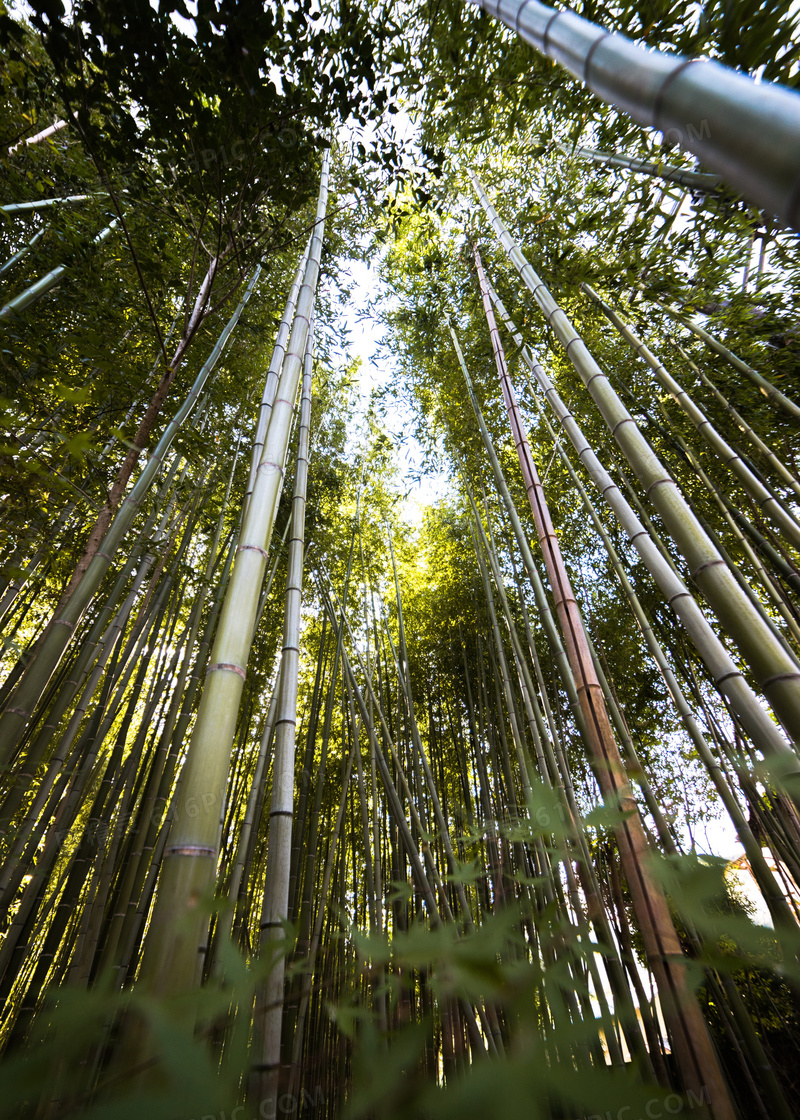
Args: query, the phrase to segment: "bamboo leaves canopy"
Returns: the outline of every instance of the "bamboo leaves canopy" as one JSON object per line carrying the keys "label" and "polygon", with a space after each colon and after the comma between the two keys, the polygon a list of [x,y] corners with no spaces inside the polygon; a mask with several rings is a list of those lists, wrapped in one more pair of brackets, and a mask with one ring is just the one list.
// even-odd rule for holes
{"label": "bamboo leaves canopy", "polygon": [[[791,1120],[796,1096],[800,954],[797,753],[759,691],[793,729],[800,633],[796,423],[799,274],[794,236],[704,170],[661,145],[626,113],[631,97],[661,88],[661,108],[715,66],[688,63],[664,86],[664,67],[699,48],[772,81],[791,81],[799,52],[789,0],[735,5],[704,5],[702,23],[673,2],[605,9],[607,25],[662,49],[647,80],[619,70],[618,39],[533,3],[518,9],[551,54],[532,59],[524,42],[458,0],[374,9],[334,3],[163,5],[32,2],[32,28],[1,10],[2,304],[29,293],[1,322],[0,597],[4,769],[0,773],[0,1065],[4,1109],[14,1116],[330,1118],[497,1116],[696,1115]],[[389,375],[376,387],[355,355],[370,331],[347,302],[354,288],[385,338],[373,353]],[[618,100],[616,112],[550,62],[554,52]],[[403,496],[435,464],[442,487],[415,508]],[[398,180],[405,132],[413,159]],[[413,432],[411,472],[399,464]]]}

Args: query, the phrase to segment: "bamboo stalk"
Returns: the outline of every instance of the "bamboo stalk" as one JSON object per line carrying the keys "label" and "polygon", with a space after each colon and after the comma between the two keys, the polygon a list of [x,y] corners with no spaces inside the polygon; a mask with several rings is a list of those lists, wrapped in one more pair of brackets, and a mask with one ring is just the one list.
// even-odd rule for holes
{"label": "bamboo stalk", "polygon": [[38,212],[39,210],[62,205],[74,205],[78,203],[96,198],[104,198],[109,196],[104,192],[100,192],[93,194],[81,194],[45,199],[35,200],[17,203],[0,204],[0,213],[11,215],[22,213]]}
{"label": "bamboo stalk", "polygon": [[136,483],[121,504],[98,549],[72,595],[55,618],[51,620],[46,637],[16,688],[0,719],[0,761],[7,762],[25,729],[36,705],[70,641],[76,626],[112,563],[116,552],[137,514],[145,497],[154,481],[181,426],[191,413],[259,278],[260,266],[252,274],[241,300],[195,379],[191,390],[169,423]]}
{"label": "bamboo stalk", "polygon": [[[196,984],[198,946],[206,944],[207,911],[196,903],[213,889],[219,842],[219,812],[211,812],[224,787],[262,584],[279,491],[281,487],[292,414],[304,356],[309,319],[315,296],[327,203],[329,158],[326,152],[323,163],[314,236],[287,353],[269,423],[255,487],[244,518],[234,569],[228,586],[181,783],[184,813],[173,822],[167,846],[143,966],[146,985],[161,991],[180,991]],[[188,815],[196,806],[196,816]]]}
{"label": "bamboo stalk", "polygon": [[796,93],[776,85],[760,83],[708,59],[688,59],[637,46],[620,34],[611,33],[568,10],[554,10],[536,0],[469,0],[502,21],[538,51],[558,62],[602,99],[647,126],[661,131],[679,146],[690,151],[758,206],[796,228],[800,225],[800,101]]}
{"label": "bamboo stalk", "polygon": [[776,524],[785,537],[796,549],[800,549],[800,524],[759,480],[736,452],[721,436],[702,410],[626,322],[585,281],[580,287],[601,309],[635,351],[641,356],[654,372],[658,382],[673,398],[690,420],[692,424],[756,503],[761,511]]}
{"label": "bamboo stalk", "polygon": [[653,300],[658,307],[689,330],[712,350],[721,356],[759,388],[764,396],[782,409],[796,420],[800,419],[800,406],[791,400],[767,379],[747,363],[741,359],[712,334],[704,329],[700,323],[686,315],[678,309],[657,298]]}
{"label": "bamboo stalk", "polygon": [[[800,665],[783,647],[746,597],[691,512],[673,480],[666,473],[644,436],[569,321],[509,234],[473,172],[473,184],[501,243],[564,346],[570,359],[596,403],[606,423],[647,490],[649,496],[687,560],[693,578],[750,665],[763,690],[791,737],[800,736]],[[765,717],[740,696],[747,703],[749,726],[754,726],[787,775],[799,772],[796,757]],[[681,610],[692,609],[693,597],[681,590]]]}
{"label": "bamboo stalk", "polygon": [[796,924],[786,901],[779,889],[748,823],[704,736],[687,700],[652,629],[650,622],[631,584],[621,560],[586,491],[568,459],[566,453],[562,451],[560,456],[601,539],[651,655],[661,674],[683,723],[735,827],[763,896],[776,924],[790,929]]}
{"label": "bamboo stalk", "polygon": [[67,126],[67,121],[58,118],[54,123],[33,135],[22,140],[8,148],[8,154],[11,155],[18,150],[23,147],[38,143],[54,134],[58,131]]}
{"label": "bamboo stalk", "polygon": [[263,450],[264,441],[277,386],[286,352],[286,348],[299,293],[305,272],[311,245],[311,238],[309,240],[297,268],[277,334],[265,380],[253,444],[250,468],[244,506],[245,510],[252,493]]}
{"label": "bamboo stalk", "polygon": [[702,384],[711,391],[715,398],[732,418],[734,422],[769,463],[780,477],[785,485],[789,486],[797,498],[800,499],[800,482],[770,448],[763,441],[746,421],[702,371],[697,366],[686,352],[678,343],[674,342],[676,349],[692,370],[699,378]]}
{"label": "bamboo stalk", "polygon": [[613,829],[650,962],[657,980],[675,1055],[684,1085],[695,1090],[710,1089],[713,1116],[734,1118],[735,1112],[705,1023],[687,979],[686,967],[665,898],[647,865],[648,847],[637,808],[610,725],[602,693],[591,658],[582,621],[530,451],[506,364],[477,247],[474,253],[484,307],[513,436],[555,600],[559,622],[584,713],[592,766],[606,802],[624,811],[625,820]]}
{"label": "bamboo stalk", "polygon": [[[0,308],[0,324],[11,323],[23,312],[44,295],[60,284],[69,270],[68,265],[59,265],[46,274]],[[107,238],[118,224],[118,219],[113,219],[93,240],[93,244],[100,244]]]}
{"label": "bamboo stalk", "polygon": [[610,476],[591,449],[582,432],[540,364],[534,360],[494,290],[489,289],[499,314],[512,334],[525,364],[535,378],[560,424],[567,433],[582,463],[630,541],[634,545],[659,587],[687,630],[718,688],[741,718],[756,743],[769,757],[778,759],[780,766],[788,766],[792,761],[784,741],[729,655],[681,579],[650,525],[646,531]]}
{"label": "bamboo stalk", "polygon": [[565,154],[605,166],[625,169],[654,178],[658,178],[710,194],[717,194],[722,181],[719,176],[690,170],[672,165],[662,161],[650,161],[620,153],[608,153],[585,147],[560,144],[559,148]]}
{"label": "bamboo stalk", "polygon": [[260,929],[262,952],[266,951],[271,967],[256,1004],[255,1029],[259,1035],[258,1060],[255,1065],[258,1099],[277,1102],[284,1000],[285,954],[270,952],[269,943],[282,937],[284,924],[289,920],[289,891],[293,811],[301,600],[305,537],[305,512],[309,453],[314,321],[312,312],[308,328],[302,387],[300,423],[286,588],[284,632],[280,675],[278,679],[271,805],[270,809],[266,877]]}
{"label": "bamboo stalk", "polygon": [[45,226],[38,230],[25,245],[16,252],[6,261],[0,267],[0,277],[14,265],[24,258],[33,247],[44,235],[49,228]]}
{"label": "bamboo stalk", "polygon": [[[676,440],[694,471],[714,500],[730,528],[742,551],[750,563],[773,605],[783,617],[786,628],[795,640],[796,647],[800,649],[800,626],[785,597],[766,569],[760,557],[747,539],[737,519],[731,514],[721,492],[702,467],[696,456],[679,435]],[[775,626],[755,592],[741,576],[742,586],[770,624]]]}

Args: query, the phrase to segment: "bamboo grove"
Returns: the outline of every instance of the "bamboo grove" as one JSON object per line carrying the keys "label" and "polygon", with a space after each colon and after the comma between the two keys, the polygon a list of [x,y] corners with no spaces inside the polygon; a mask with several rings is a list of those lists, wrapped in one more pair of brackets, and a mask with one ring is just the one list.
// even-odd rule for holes
{"label": "bamboo grove", "polygon": [[[0,1099],[8,1116],[206,1118],[488,1116],[777,1118],[798,1116],[800,1027],[800,394],[796,236],[797,29],[787,5],[741,5],[759,53],[747,58],[712,5],[703,24],[668,4],[575,15],[505,0],[481,14],[454,0],[405,12],[245,3],[201,9],[84,5],[70,17],[37,2],[24,22],[3,11],[0,329],[2,339],[0,797]],[[348,262],[363,260],[379,281],[368,308],[391,376],[367,398],[350,347]],[[411,523],[397,453],[409,439],[447,486]],[[716,827],[742,850],[734,865],[706,838]],[[652,104],[637,101],[619,58],[635,68]],[[400,112],[414,135],[409,152],[390,123]],[[717,58],[704,70],[675,54]]]}

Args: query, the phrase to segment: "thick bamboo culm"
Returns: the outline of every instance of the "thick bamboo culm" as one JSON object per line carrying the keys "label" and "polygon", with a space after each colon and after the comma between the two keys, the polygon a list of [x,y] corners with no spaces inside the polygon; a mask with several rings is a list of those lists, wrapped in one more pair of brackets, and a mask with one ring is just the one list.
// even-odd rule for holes
{"label": "thick bamboo culm", "polygon": [[[183,802],[204,807],[193,819],[185,811],[173,824],[165,851],[158,893],[147,944],[144,968],[147,983],[158,990],[181,991],[197,982],[198,947],[206,944],[207,915],[197,912],[192,899],[206,895],[213,887],[219,848],[219,807],[225,784],[269,547],[283,474],[294,405],[303,365],[309,320],[315,299],[328,190],[328,154],[323,160],[315,229],[288,347],[274,401],[254,488],[247,508],[236,553],[236,560],[227,590],[182,779],[181,796]],[[194,911],[193,921],[185,920]]]}
{"label": "thick bamboo culm", "polygon": [[694,154],[755,205],[797,229],[800,224],[800,96],[786,88],[755,81],[709,59],[688,59],[635,45],[620,34],[611,33],[568,10],[553,10],[537,0],[468,0],[510,27],[536,50],[561,64],[598,96],[646,126],[665,132],[671,140]]}

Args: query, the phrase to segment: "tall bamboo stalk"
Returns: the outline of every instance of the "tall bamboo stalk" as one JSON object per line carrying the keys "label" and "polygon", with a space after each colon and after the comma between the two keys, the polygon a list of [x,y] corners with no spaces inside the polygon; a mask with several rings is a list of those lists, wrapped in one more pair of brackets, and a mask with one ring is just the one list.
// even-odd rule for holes
{"label": "tall bamboo stalk", "polygon": [[[654,661],[657,665],[684,725],[736,829],[756,879],[776,924],[792,929],[796,924],[784,896],[779,889],[748,823],[725,777],[706,740],[694,714],[654,633],[646,613],[630,582],[624,566],[609,535],[564,450],[559,447],[559,455],[603,543],[618,579]],[[555,434],[550,427],[551,437],[555,439]]]}
{"label": "tall bamboo stalk", "polygon": [[554,598],[559,623],[583,710],[592,767],[606,802],[625,814],[625,820],[613,829],[647,951],[648,959],[655,974],[681,1077],[687,1089],[698,1091],[705,1087],[710,1091],[713,1116],[734,1118],[735,1113],[703,1016],[689,985],[680,945],[665,898],[648,865],[648,845],[636,805],[612,731],[581,618],[526,437],[506,363],[479,254],[476,247],[474,254],[484,307],[506,407]]}
{"label": "tall bamboo stalk", "polygon": [[285,355],[298,297],[305,272],[312,240],[310,239],[299,262],[279,326],[264,384],[252,449],[250,469],[247,485],[245,507],[252,493],[263,450],[263,446],[273,402]]}
{"label": "tall bamboo stalk", "polygon": [[147,983],[159,991],[184,990],[196,982],[198,948],[206,944],[207,911],[197,903],[212,891],[219,848],[219,815],[256,617],[288,445],[292,415],[305,353],[308,324],[315,298],[328,193],[329,156],[327,151],[323,159],[315,228],[288,349],[277,390],[254,489],[243,522],[234,569],[229,582],[182,779],[182,812],[170,830],[143,966]]}
{"label": "tall bamboo stalk", "polygon": [[688,149],[754,203],[797,229],[800,224],[800,97],[779,86],[760,83],[708,59],[688,59],[637,46],[620,34],[611,33],[568,10],[555,10],[535,0],[469,0],[498,18],[538,51],[560,63],[594,93],[648,127],[660,130],[683,149]]}
{"label": "tall bamboo stalk", "polygon": [[765,443],[719,390],[697,366],[683,348],[675,341],[676,349],[692,371],[697,375],[704,386],[711,391],[715,398],[732,418],[734,422],[772,467],[784,483],[791,488],[797,499],[800,499],[800,481],[795,476],[778,457]]}
{"label": "tall bamboo stalk", "polygon": [[236,324],[259,278],[261,266],[257,266],[250,278],[240,301],[198,374],[188,395],[169,423],[136,483],[124,500],[72,595],[50,623],[48,631],[33,660],[27,668],[0,719],[0,761],[8,763],[51,676],[69,643],[79,621],[112,563],[116,552],[139,511],[143,501],[153,483],[180,428],[190,415]]}
{"label": "tall bamboo stalk", "polygon": [[[689,508],[673,480],[664,469],[643,434],[565,314],[522,253],[491,204],[476,175],[471,174],[474,187],[504,249],[565,348],[572,363],[598,407],[604,419],[688,563],[693,578],[750,665],[760,685],[790,736],[800,738],[800,663],[790,655],[750,603]],[[786,759],[787,773],[796,771],[796,757],[775,743],[776,757]]]}
{"label": "tall bamboo stalk", "polygon": [[[69,271],[68,265],[59,265],[43,276],[0,308],[0,324],[10,324],[20,315],[39,299],[60,284]],[[118,219],[114,219],[93,238],[93,244],[99,245],[108,238],[118,224]]]}
{"label": "tall bamboo stalk", "polygon": [[[262,951],[270,952],[270,943],[282,938],[284,924],[289,920],[289,889],[295,778],[295,746],[299,659],[300,623],[305,536],[305,514],[308,468],[313,358],[313,312],[309,323],[304,363],[299,434],[286,586],[283,649],[278,686],[266,876],[261,922]],[[286,955],[280,952],[271,959],[271,968],[256,1005],[255,1028],[259,1039],[258,1060],[253,1066],[257,1075],[257,1099],[277,1102],[281,1052],[281,1036]]]}
{"label": "tall bamboo stalk", "polygon": [[620,153],[610,153],[580,146],[560,144],[559,149],[568,155],[604,166],[628,170],[654,178],[658,178],[707,193],[717,193],[721,183],[719,176],[691,170],[675,166],[663,161],[650,161]]}
{"label": "tall bamboo stalk", "polygon": [[796,420],[800,419],[800,406],[790,399],[760,373],[741,359],[698,322],[675,307],[657,298],[655,303],[672,318],[687,328],[713,351],[721,356],[759,388],[764,396]]}
{"label": "tall bamboo stalk", "polygon": [[796,548],[800,548],[800,524],[792,515],[761,482],[737,453],[719,433],[701,409],[643,341],[614,309],[609,305],[586,283],[582,283],[581,288],[601,309],[630,345],[645,361],[653,371],[659,384],[670,394],[704,439],[713,449],[757,504],[760,510],[775,523],[784,535]]}
{"label": "tall bamboo stalk", "polygon": [[490,293],[501,317],[515,340],[524,363],[534,377],[551,409],[566,433],[597,489],[609,506],[629,540],[634,546],[668,602],[686,628],[717,686],[739,716],[758,747],[788,773],[792,772],[794,757],[782,736],[730,656],[677,571],[643,509],[639,508],[640,520],[594,452],[542,366],[532,356],[496,293],[490,287]]}

